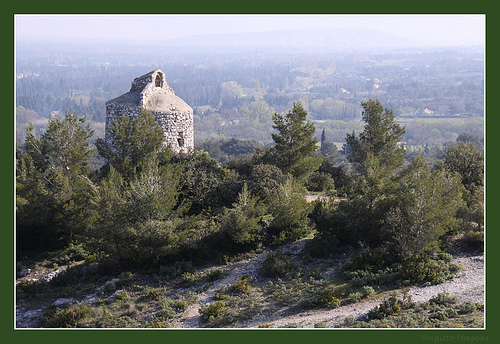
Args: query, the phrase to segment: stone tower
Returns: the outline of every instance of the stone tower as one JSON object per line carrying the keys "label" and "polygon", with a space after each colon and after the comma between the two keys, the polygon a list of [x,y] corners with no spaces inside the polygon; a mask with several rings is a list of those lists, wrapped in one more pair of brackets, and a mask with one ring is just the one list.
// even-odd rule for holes
{"label": "stone tower", "polygon": [[113,119],[123,116],[135,117],[140,115],[142,109],[150,111],[162,129],[164,134],[163,144],[166,146],[170,145],[173,152],[187,152],[194,149],[193,109],[180,98],[175,95],[173,90],[166,82],[165,74],[161,70],[157,69],[133,80],[130,91],[106,103],[106,127],[110,127]]}

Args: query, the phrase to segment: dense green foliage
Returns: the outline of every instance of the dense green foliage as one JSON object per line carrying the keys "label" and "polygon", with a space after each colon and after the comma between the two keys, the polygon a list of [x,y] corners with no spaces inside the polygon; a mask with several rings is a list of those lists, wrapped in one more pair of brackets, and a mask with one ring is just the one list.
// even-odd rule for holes
{"label": "dense green foliage", "polygon": [[89,126],[85,124],[85,118],[79,118],[75,115],[67,114],[64,120],[54,118],[49,121],[45,132],[37,139],[32,131],[33,127],[28,127],[25,144],[17,149],[16,184],[16,209],[18,244],[29,247],[40,247],[56,245],[61,241],[66,242],[77,236],[85,235],[88,225],[88,220],[92,219],[97,192],[96,185],[87,177],[90,171],[87,162],[92,153],[88,140],[93,135]]}
{"label": "dense green foliage", "polygon": [[315,128],[314,124],[306,120],[307,112],[300,103],[294,103],[292,110],[283,115],[276,113],[273,116],[274,123],[273,128],[278,132],[271,135],[276,145],[270,149],[271,160],[275,165],[281,168],[283,172],[292,174],[295,178],[302,179],[306,178],[310,173],[318,169],[322,159],[313,155],[317,148],[317,140],[314,138]]}
{"label": "dense green foliage", "polygon": [[[312,256],[336,255],[354,248],[356,253],[344,272],[355,286],[404,280],[414,283],[426,282],[439,283],[451,275],[448,265],[439,258],[446,236],[459,233],[467,248],[480,250],[483,227],[483,156],[478,143],[461,142],[468,137],[464,134],[456,145],[448,145],[441,164],[428,165],[428,155],[406,155],[399,143],[405,129],[395,123],[391,110],[383,108],[378,100],[363,102],[365,129],[357,136],[348,134],[343,154],[321,152],[327,142],[325,133],[320,148],[314,138],[315,126],[306,119],[307,112],[298,102],[286,115],[273,115],[275,147],[265,148],[237,140],[219,141],[229,159],[223,164],[201,151],[184,154],[173,154],[161,144],[161,131],[148,111],[133,119],[118,118],[109,129],[107,141],[97,140],[97,150],[106,163],[99,171],[92,171],[88,164],[93,154],[89,141],[93,134],[85,119],[69,114],[62,120],[55,118],[49,121],[46,131],[36,139],[31,126],[27,130],[25,143],[17,148],[17,242],[21,251],[37,250],[42,252],[58,246],[82,250],[78,255],[68,253],[68,258],[99,260],[113,267],[161,266],[179,262],[197,263],[212,259],[227,260],[229,256],[297,240],[311,233],[316,234],[306,247]],[[265,269],[272,275],[287,275],[290,267],[283,257],[270,256]],[[323,198],[312,203],[306,202],[306,192],[320,192]],[[182,270],[185,283],[192,284],[197,278],[188,270]],[[357,290],[348,300],[360,299]]]}
{"label": "dense green foliage", "polygon": [[117,120],[113,120],[110,127],[106,129],[109,140],[97,139],[96,145],[99,153],[106,161],[106,168],[113,166],[125,179],[129,180],[135,169],[140,168],[140,164],[152,158],[162,150],[163,133],[160,127],[156,125],[154,116],[149,111],[144,111],[136,118],[131,118],[127,116],[121,116]]}
{"label": "dense green foliage", "polygon": [[[356,259],[355,269],[377,270],[398,264],[401,277],[412,282],[433,281],[441,279],[444,268],[434,260],[435,254],[440,252],[443,246],[441,240],[445,235],[459,231],[483,206],[478,191],[473,202],[467,190],[468,180],[460,176],[470,169],[475,169],[471,173],[478,180],[482,181],[482,160],[478,151],[476,160],[471,158],[463,164],[461,168],[452,163],[451,153],[456,152],[453,146],[444,154],[451,157],[441,166],[432,171],[422,156],[418,155],[403,167],[404,150],[398,144],[405,130],[395,123],[391,111],[382,108],[379,101],[370,101],[364,104],[365,129],[358,136],[348,134],[346,140],[348,157],[358,173],[353,176],[354,181],[347,190],[347,198],[336,205],[317,202],[311,215],[316,222],[318,233],[307,249],[314,255],[327,255],[339,252],[339,247],[350,245],[363,249]],[[464,147],[464,143],[459,143],[458,147]]]}
{"label": "dense green foliage", "polygon": [[364,130],[356,137],[355,135],[347,134],[346,139],[346,143],[349,152],[348,156],[349,160],[357,171],[362,174],[368,174],[372,163],[370,156],[374,157],[380,167],[391,171],[402,165],[404,156],[404,148],[398,145],[406,131],[399,124],[395,123],[395,119],[392,110],[386,108],[384,109],[378,100],[370,100],[362,103],[363,109],[362,117],[365,124]]}

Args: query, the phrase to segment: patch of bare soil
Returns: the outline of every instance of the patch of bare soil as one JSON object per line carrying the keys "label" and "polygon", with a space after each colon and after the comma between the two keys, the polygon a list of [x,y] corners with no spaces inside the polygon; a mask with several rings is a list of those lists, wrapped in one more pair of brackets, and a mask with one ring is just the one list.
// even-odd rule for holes
{"label": "patch of bare soil", "polygon": [[[463,255],[455,258],[454,262],[464,266],[457,274],[455,278],[439,285],[425,286],[421,287],[415,286],[406,291],[414,302],[425,302],[440,293],[447,292],[457,297],[459,302],[471,301],[484,303],[484,255]],[[258,327],[259,323],[268,323],[274,328],[282,327],[288,324],[293,324],[301,328],[312,328],[317,323],[324,323],[328,327],[335,327],[343,322],[346,317],[352,317],[357,318],[366,314],[373,308],[388,298],[388,295],[381,295],[366,299],[354,304],[345,305],[335,309],[328,309],[306,310],[288,316],[286,309],[273,315],[259,315],[239,327],[244,328]],[[182,326],[192,328],[201,327],[201,320],[199,312],[201,305],[213,302],[216,291],[223,285],[228,285],[234,282],[241,276],[248,275],[258,280],[259,270],[269,250],[250,258],[239,262],[234,265],[227,276],[213,284],[208,290],[199,295],[198,302],[190,306],[187,312],[187,316],[183,322]],[[307,240],[302,240],[282,247],[283,252],[299,255]],[[399,290],[395,293],[401,298],[403,294],[403,290]]]}

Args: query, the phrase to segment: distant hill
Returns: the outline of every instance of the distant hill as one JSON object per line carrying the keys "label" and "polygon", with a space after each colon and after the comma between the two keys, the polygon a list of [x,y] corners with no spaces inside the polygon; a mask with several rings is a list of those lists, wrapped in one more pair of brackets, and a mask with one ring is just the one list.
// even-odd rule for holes
{"label": "distant hill", "polygon": [[287,29],[264,32],[223,34],[212,34],[191,36],[177,39],[165,40],[163,43],[173,46],[184,47],[195,47],[199,48],[204,47],[210,48],[215,47],[249,48],[250,47],[263,48],[288,49],[311,49],[323,51],[378,50],[407,48],[415,45],[414,42],[398,36],[374,30],[360,29]]}

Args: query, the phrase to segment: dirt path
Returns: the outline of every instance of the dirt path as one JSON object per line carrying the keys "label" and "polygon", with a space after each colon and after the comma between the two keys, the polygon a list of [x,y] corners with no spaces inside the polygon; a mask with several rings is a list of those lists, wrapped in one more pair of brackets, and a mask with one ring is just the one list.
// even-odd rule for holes
{"label": "dirt path", "polygon": [[204,292],[198,295],[198,300],[194,304],[190,305],[186,311],[186,316],[182,322],[182,327],[187,328],[196,328],[201,326],[201,317],[199,311],[203,304],[204,305],[213,302],[216,293],[218,289],[225,285],[229,285],[235,282],[239,277],[247,275],[250,276],[256,276],[259,272],[261,266],[267,255],[268,250],[249,259],[235,263],[231,268],[231,270],[229,274],[223,278],[215,282]]}
{"label": "dirt path", "polygon": [[[468,256],[455,258],[454,262],[462,264],[463,268],[453,280],[448,280],[443,284],[424,287],[412,287],[408,293],[414,302],[424,302],[435,296],[439,293],[446,291],[452,295],[458,297],[459,302],[471,301],[484,303],[484,255]],[[276,328],[293,323],[302,328],[312,328],[317,323],[323,322],[329,327],[334,327],[342,322],[345,317],[352,317],[356,318],[366,314],[370,310],[387,298],[387,296],[369,299],[364,301],[330,310],[311,310],[290,316],[261,319],[254,319],[243,327],[257,327],[259,322],[262,323],[266,322]],[[401,297],[402,292],[398,293]]]}
{"label": "dirt path", "polygon": [[[459,298],[459,302],[471,301],[484,303],[484,256],[479,254],[474,256],[462,256],[454,258],[454,262],[464,266],[458,273],[455,278],[447,281],[443,284],[424,287],[411,287],[408,292],[414,302],[424,302],[440,293],[446,291]],[[299,327],[314,327],[315,323],[324,322],[329,327],[334,327],[343,322],[344,317],[359,317],[363,315],[386,299],[387,295],[375,297],[357,303],[333,309],[308,310],[301,313],[288,316],[279,314],[269,317],[269,315],[256,317],[241,326],[243,328],[257,327],[259,323],[270,323],[274,329],[294,322]],[[183,322],[182,326],[191,328],[200,327],[201,321],[199,310],[202,305],[213,302],[216,291],[224,285],[229,285],[236,281],[238,277],[245,275],[256,277],[268,252],[267,251],[254,257],[237,263],[232,266],[230,273],[210,286],[208,290],[199,295],[198,302],[190,306],[186,312],[187,316]],[[305,244],[306,239],[285,246],[281,250],[294,254],[299,254]],[[400,297],[403,292],[399,292]]]}

